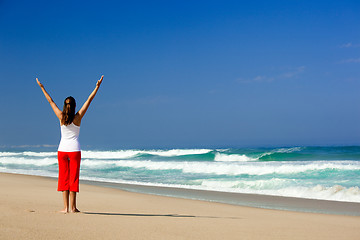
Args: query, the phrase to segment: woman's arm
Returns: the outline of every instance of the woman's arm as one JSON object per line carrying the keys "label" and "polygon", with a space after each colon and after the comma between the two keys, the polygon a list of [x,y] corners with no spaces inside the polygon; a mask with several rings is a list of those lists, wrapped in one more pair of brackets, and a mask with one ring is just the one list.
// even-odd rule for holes
{"label": "woman's arm", "polygon": [[42,85],[38,79],[37,77],[36,79],[37,83],[40,87],[44,94],[47,100],[50,104],[55,114],[58,118],[60,120],[61,120],[61,116],[62,112],[57,106],[53,100],[47,92],[44,87],[43,84]]}
{"label": "woman's arm", "polygon": [[95,96],[102,82],[104,75],[102,75],[100,79],[100,80],[97,81],[96,86],[92,93],[89,96],[87,100],[83,105],[82,107],[78,112],[78,114],[80,118],[80,120],[82,119],[91,103]]}

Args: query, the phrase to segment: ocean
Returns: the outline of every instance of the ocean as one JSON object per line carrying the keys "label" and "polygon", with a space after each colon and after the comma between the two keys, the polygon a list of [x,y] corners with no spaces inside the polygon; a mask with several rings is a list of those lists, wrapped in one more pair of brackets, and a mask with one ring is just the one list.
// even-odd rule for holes
{"label": "ocean", "polygon": [[[303,147],[216,149],[153,149],[149,150],[131,149],[118,149],[106,150],[84,149],[82,153],[80,179],[92,181],[178,188],[186,189],[205,190],[232,193],[244,193],[339,201],[360,203],[360,146],[333,146],[331,147]],[[25,149],[15,148],[0,148],[0,172],[54,177],[58,176],[57,155],[56,148],[45,148],[29,147]]]}

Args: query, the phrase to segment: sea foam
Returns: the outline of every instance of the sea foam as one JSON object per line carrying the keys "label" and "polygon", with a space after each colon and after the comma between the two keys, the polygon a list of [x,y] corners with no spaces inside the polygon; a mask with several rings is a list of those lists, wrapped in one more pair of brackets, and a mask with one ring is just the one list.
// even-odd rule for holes
{"label": "sea foam", "polygon": [[93,167],[100,168],[112,165],[119,167],[144,168],[150,170],[180,170],[186,173],[201,173],[223,175],[239,175],[243,174],[254,175],[279,174],[299,173],[309,171],[324,170],[328,169],[337,170],[360,170],[360,165],[358,162],[348,161],[335,161],[331,162],[327,161],[319,162],[296,162],[296,164],[287,162],[207,162],[191,162],[183,161],[179,162],[171,161],[173,162],[144,160],[90,160],[86,159],[82,161],[82,165],[86,167]]}
{"label": "sea foam", "polygon": [[45,157],[47,158],[36,159],[21,157],[4,157],[0,158],[0,164],[5,165],[11,165],[9,164],[23,166],[29,165],[42,166],[48,166],[52,165],[57,164],[58,161],[57,158],[51,158]]}
{"label": "sea foam", "polygon": [[207,149],[173,149],[171,150],[129,150],[107,151],[82,151],[82,157],[86,158],[101,159],[125,159],[132,158],[144,155],[151,155],[165,157],[170,157],[190,155],[199,155],[208,153],[212,151],[213,150]]}
{"label": "sea foam", "polygon": [[215,156],[215,161],[224,162],[242,162],[253,161],[257,160],[256,158],[252,158],[247,156],[244,154],[241,155],[237,154],[230,154],[232,155],[220,153],[216,153]]}

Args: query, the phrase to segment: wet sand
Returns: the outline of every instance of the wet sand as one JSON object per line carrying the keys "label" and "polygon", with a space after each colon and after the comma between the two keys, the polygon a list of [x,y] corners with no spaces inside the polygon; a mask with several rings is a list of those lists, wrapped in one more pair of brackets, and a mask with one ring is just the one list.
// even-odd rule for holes
{"label": "wet sand", "polygon": [[180,198],[200,200],[252,207],[271,209],[297,211],[303,212],[322,213],[343,215],[360,216],[360,203],[309,199],[290,197],[275,196],[255,194],[235,193],[204,190],[187,189],[170,187],[154,186],[141,185],[120,183],[102,182],[83,180],[80,182],[93,185],[114,188],[134,192],[144,193],[163,196],[168,196]]}

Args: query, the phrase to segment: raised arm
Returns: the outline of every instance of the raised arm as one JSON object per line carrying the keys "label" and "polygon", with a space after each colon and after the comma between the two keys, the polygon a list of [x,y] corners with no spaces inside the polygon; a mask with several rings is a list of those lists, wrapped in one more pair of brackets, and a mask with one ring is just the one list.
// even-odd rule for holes
{"label": "raised arm", "polygon": [[40,87],[44,94],[47,100],[50,104],[50,105],[52,108],[55,114],[58,118],[60,120],[61,120],[61,116],[62,112],[57,106],[53,100],[47,92],[44,87],[38,79],[37,77],[36,79],[37,83]]}
{"label": "raised arm", "polygon": [[79,111],[78,110],[78,114],[80,118],[80,120],[82,119],[90,105],[90,104],[94,98],[103,80],[104,75],[102,75],[100,79],[97,81],[96,86],[92,93],[89,96],[87,100],[83,105]]}

